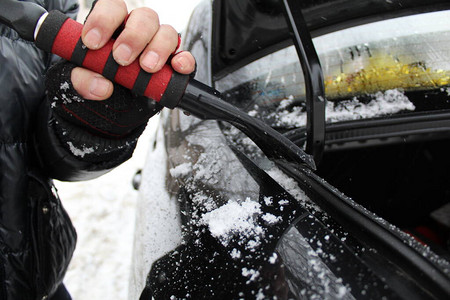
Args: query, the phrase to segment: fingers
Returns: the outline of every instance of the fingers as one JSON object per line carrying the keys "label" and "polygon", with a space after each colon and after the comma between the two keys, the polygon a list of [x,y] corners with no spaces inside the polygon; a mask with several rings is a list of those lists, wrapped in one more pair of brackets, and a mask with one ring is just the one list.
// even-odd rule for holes
{"label": "fingers", "polygon": [[122,0],[99,0],[91,12],[84,25],[81,36],[84,44],[91,49],[98,49],[104,46],[110,39],[116,29],[121,25],[128,14],[128,11],[125,2]]}
{"label": "fingers", "polygon": [[[160,25],[157,13],[151,9],[143,7],[134,10],[128,15],[127,6],[123,0],[99,0],[92,10],[83,27],[82,36],[83,43],[89,48],[95,50],[103,47],[111,38],[117,29],[126,21],[124,28],[116,39],[113,46],[113,56],[117,63],[126,67],[138,58],[140,65],[145,71],[152,73],[158,72],[177,48],[178,42],[178,34],[174,28],[168,25]],[[104,100],[111,96],[113,89],[112,83],[99,74],[80,68],[75,68],[72,72],[72,82],[74,87],[80,95],[86,99],[95,100]],[[195,68],[195,60],[189,52],[180,52],[170,61],[175,71],[184,74],[191,74]]]}
{"label": "fingers", "polygon": [[[136,59],[147,46],[160,30],[159,19],[157,13],[149,8],[142,7],[144,8],[139,8],[132,11],[127,21],[123,30],[115,41],[113,48],[113,55],[117,63],[121,65],[128,65]],[[161,43],[161,47],[165,47],[167,46]]]}
{"label": "fingers", "polygon": [[181,51],[183,52],[178,53],[172,58],[171,63],[172,66],[175,71],[182,74],[191,74],[195,69],[195,60],[192,54],[191,53],[186,51]]}
{"label": "fingers", "polygon": [[112,95],[113,89],[113,84],[108,80],[99,74],[83,68],[77,67],[72,70],[71,79],[73,86],[78,93],[85,99],[92,100],[104,100],[108,98]]}
{"label": "fingers", "polygon": [[178,44],[178,34],[175,29],[171,26],[167,25],[161,25],[146,48],[142,54],[140,58],[140,64],[143,69],[148,72],[156,72],[161,69],[171,54],[175,51]]}
{"label": "fingers", "polygon": [[[159,71],[164,65],[172,53],[176,50],[178,43],[178,34],[172,26],[159,24],[159,18],[157,13],[151,9],[144,7],[138,8],[132,11],[129,16],[125,2],[122,0],[99,0],[91,12],[85,23],[82,34],[83,43],[90,49],[98,49],[104,46],[114,33],[123,23],[127,17],[127,20],[124,28],[116,40],[113,46],[113,56],[117,63],[123,66],[127,66],[139,57],[139,61],[141,66],[145,71],[153,73]],[[173,65],[176,71],[183,73],[188,73],[193,71],[195,63],[192,56],[184,52],[179,56],[177,55]]]}

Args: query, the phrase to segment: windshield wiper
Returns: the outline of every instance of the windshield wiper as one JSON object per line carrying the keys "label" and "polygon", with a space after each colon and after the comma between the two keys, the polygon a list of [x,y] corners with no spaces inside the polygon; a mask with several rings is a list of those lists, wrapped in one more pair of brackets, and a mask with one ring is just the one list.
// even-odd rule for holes
{"label": "windshield wiper", "polygon": [[245,112],[222,100],[220,93],[209,87],[195,80],[191,80],[186,88],[182,99],[177,106],[178,107],[204,120],[209,119],[220,120],[228,122],[248,136],[270,159],[283,159],[297,163],[304,164],[315,170],[315,162],[312,157],[302,150],[290,140],[267,124],[260,120],[250,116]]}

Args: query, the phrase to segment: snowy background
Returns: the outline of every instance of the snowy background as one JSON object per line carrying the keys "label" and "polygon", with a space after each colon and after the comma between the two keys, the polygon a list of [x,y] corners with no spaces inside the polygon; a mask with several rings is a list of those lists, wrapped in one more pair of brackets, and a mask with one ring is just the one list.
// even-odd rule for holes
{"label": "snowy background", "polygon": [[[118,300],[127,299],[135,219],[135,214],[138,192],[132,188],[132,179],[137,170],[144,166],[148,145],[157,125],[158,117],[154,117],[150,120],[146,130],[140,139],[136,151],[130,160],[106,175],[94,180],[76,183],[56,182],[60,196],[77,230],[78,236],[78,244],[68,272],[66,276],[65,282],[74,300],[85,299],[111,299]],[[191,11],[201,0],[126,0],[129,10],[142,6],[147,6],[155,10],[160,15],[160,22],[172,25],[179,32],[183,31],[189,19]],[[80,0],[82,7],[79,17],[80,21],[84,21],[87,11],[84,4],[92,1]]]}

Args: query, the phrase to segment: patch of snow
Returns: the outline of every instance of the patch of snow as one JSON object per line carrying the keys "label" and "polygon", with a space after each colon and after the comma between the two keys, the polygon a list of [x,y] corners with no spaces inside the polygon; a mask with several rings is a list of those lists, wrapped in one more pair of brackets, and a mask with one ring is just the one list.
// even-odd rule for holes
{"label": "patch of snow", "polygon": [[255,299],[258,300],[262,300],[267,299],[267,296],[265,295],[263,290],[261,288],[256,295]]}
{"label": "patch of snow", "polygon": [[[336,103],[328,101],[326,107],[326,122],[335,122],[371,118],[393,114],[403,111],[415,111],[415,106],[402,91],[395,89],[382,92],[378,92],[372,95],[373,99],[367,103],[362,102],[355,97],[353,99]],[[303,108],[296,106],[289,110],[284,109],[294,101],[292,96],[282,100],[276,112],[269,114],[272,119],[276,120],[274,125],[279,126],[297,127],[306,126],[307,118],[306,113]]]}
{"label": "patch of snow", "polygon": [[335,122],[347,120],[370,118],[392,114],[407,110],[411,111],[415,110],[415,106],[413,104],[402,91],[396,89],[392,90],[388,90],[384,92],[378,92],[372,96],[375,98],[365,105],[355,98],[352,100],[343,102],[335,106],[332,102],[328,102],[326,115],[327,121]]}
{"label": "patch of snow", "polygon": [[69,146],[71,152],[76,156],[78,156],[82,158],[87,154],[93,153],[96,150],[92,147],[85,147],[81,148],[81,149],[74,146],[72,142],[67,142],[67,143]]}
{"label": "patch of snow", "polygon": [[188,162],[179,165],[175,167],[170,169],[169,171],[171,175],[172,176],[176,178],[184,176],[188,174],[192,171],[192,163]]}
{"label": "patch of snow", "polygon": [[249,284],[251,282],[255,281],[260,275],[259,271],[253,269],[249,269],[244,267],[243,269],[242,267],[242,275],[245,277],[249,278],[247,282],[245,283]]}
{"label": "patch of snow", "polygon": [[247,242],[248,247],[253,248],[259,244],[259,239],[263,234],[264,232],[262,227],[256,223],[256,217],[262,213],[261,208],[259,203],[250,199],[247,199],[241,203],[231,200],[226,204],[212,211],[206,213],[202,215],[201,220],[202,223],[208,226],[212,236],[216,237],[226,247],[231,239],[236,236],[243,240],[254,239]]}
{"label": "patch of snow", "polygon": [[241,258],[241,252],[235,248],[231,251],[231,253],[230,254],[233,259],[237,259]]}
{"label": "patch of snow", "polygon": [[276,262],[278,257],[277,253],[274,252],[271,257],[270,257],[268,261],[270,262],[268,263],[275,264]]}
{"label": "patch of snow", "polygon": [[267,214],[262,215],[262,219],[267,223],[271,225],[275,224],[281,221],[282,219],[279,215],[278,217],[272,214],[268,213],[265,213]]}
{"label": "patch of snow", "polygon": [[61,83],[60,88],[62,90],[67,91],[69,88],[70,87],[68,82],[63,82],[65,83]]}
{"label": "patch of snow", "polygon": [[194,194],[192,200],[194,204],[195,204],[199,207],[201,207],[207,210],[207,211],[211,211],[217,208],[217,205],[211,197],[207,195],[203,194],[204,193],[200,191],[195,193]]}
{"label": "patch of snow", "polygon": [[273,204],[273,198],[271,197],[264,197],[264,201],[267,206],[269,206]]}
{"label": "patch of snow", "polygon": [[[320,207],[310,200],[303,190],[299,187],[298,183],[291,177],[288,176],[283,172],[275,166],[272,166],[272,168],[266,172],[275,180],[305,207],[311,210],[316,211],[322,211]],[[284,200],[279,200],[278,203],[282,209],[283,205],[288,204],[288,201]]]}

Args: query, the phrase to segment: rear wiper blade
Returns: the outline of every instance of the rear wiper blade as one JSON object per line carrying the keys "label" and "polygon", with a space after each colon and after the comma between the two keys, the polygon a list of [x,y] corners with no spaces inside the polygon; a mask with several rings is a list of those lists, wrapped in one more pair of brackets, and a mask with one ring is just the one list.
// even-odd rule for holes
{"label": "rear wiper blade", "polygon": [[315,162],[312,156],[306,153],[290,140],[267,124],[260,120],[250,116],[245,112],[226,102],[221,98],[221,94],[213,89],[197,81],[192,80],[187,87],[182,100],[178,105],[178,107],[204,120],[211,119],[225,121],[231,124],[240,130],[250,138],[270,159],[284,159],[296,163],[305,164],[309,167],[315,170],[316,168]]}

